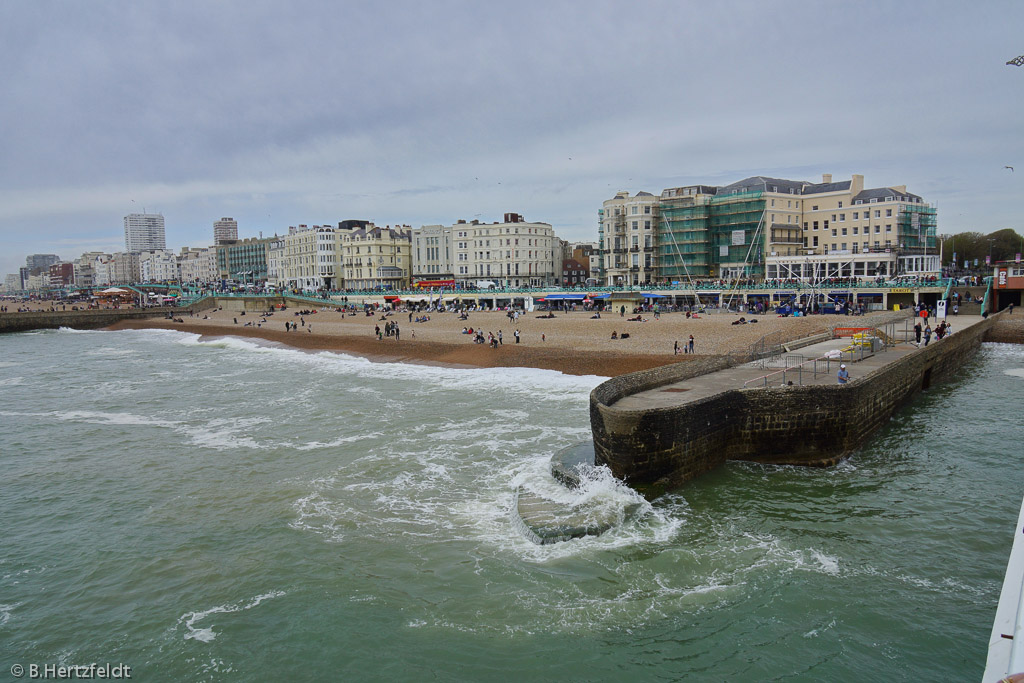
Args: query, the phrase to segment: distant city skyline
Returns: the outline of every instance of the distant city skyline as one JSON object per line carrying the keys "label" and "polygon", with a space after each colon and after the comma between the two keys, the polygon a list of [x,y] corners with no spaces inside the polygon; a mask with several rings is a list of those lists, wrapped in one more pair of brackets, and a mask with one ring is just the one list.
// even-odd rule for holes
{"label": "distant city skyline", "polygon": [[1024,148],[1015,116],[1024,106],[1024,70],[1006,63],[1024,49],[1019,33],[1024,7],[1018,3],[862,3],[854,7],[798,2],[767,4],[717,3],[680,11],[677,3],[527,2],[505,7],[456,2],[434,7],[402,2],[340,13],[334,3],[309,3],[301,13],[270,3],[165,4],[141,0],[128,12],[115,5],[15,3],[5,7],[0,55],[9,67],[0,119],[8,141],[0,174],[0,273],[18,272],[26,254],[51,252],[69,260],[84,252],[119,250],[122,216],[144,210],[165,215],[168,248],[211,245],[210,224],[226,214],[239,222],[241,236],[282,234],[289,225],[331,223],[357,216],[379,224],[446,225],[458,219],[494,221],[510,210],[550,224],[564,240],[596,240],[598,207],[620,191],[653,191],[699,182],[723,184],[754,175],[813,181],[826,171],[843,178],[861,172],[877,186],[905,184],[937,206],[939,233],[1022,229],[1019,216]]}

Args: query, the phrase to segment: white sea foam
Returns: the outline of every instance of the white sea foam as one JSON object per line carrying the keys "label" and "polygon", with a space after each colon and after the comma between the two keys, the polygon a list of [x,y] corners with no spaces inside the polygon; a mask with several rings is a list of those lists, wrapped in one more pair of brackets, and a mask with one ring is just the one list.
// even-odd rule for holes
{"label": "white sea foam", "polygon": [[0,604],[0,627],[4,626],[10,619],[12,611],[19,605],[17,604],[10,605],[6,604]]}
{"label": "white sea foam", "polygon": [[25,384],[24,377],[11,377],[4,379],[0,379],[0,386],[20,386]]}
{"label": "white sea foam", "polygon": [[1012,368],[1004,370],[1004,374],[1020,378],[1024,378],[1024,368]]}
{"label": "white sea foam", "polygon": [[217,634],[212,627],[198,628],[194,624],[213,614],[232,613],[250,609],[257,606],[266,600],[286,595],[284,591],[271,591],[264,594],[258,595],[246,602],[226,605],[221,605],[202,611],[188,612],[178,619],[178,624],[184,624],[188,632],[183,635],[185,640],[197,640],[203,642],[209,642],[215,639]]}
{"label": "white sea foam", "polygon": [[57,331],[61,333],[72,334],[102,334],[103,332],[99,330],[80,330],[72,328],[64,327],[59,327]]}
{"label": "white sea foam", "polygon": [[12,361],[0,361],[0,368],[11,367],[22,365],[23,364],[18,362]]}
{"label": "white sea foam", "polygon": [[318,441],[308,442],[300,445],[292,444],[283,444],[287,447],[302,451],[326,448],[334,448],[352,442],[368,440],[383,435],[379,432],[373,432],[371,433],[362,433],[350,436],[342,437],[326,442],[316,442]]}
{"label": "white sea foam", "polygon": [[810,638],[817,637],[821,632],[830,630],[835,627],[836,623],[836,619],[832,619],[829,623],[822,627],[817,629],[813,629],[810,631],[803,634],[803,638]]}
{"label": "white sea foam", "polygon": [[170,429],[188,437],[191,444],[217,450],[236,448],[262,449],[267,447],[247,436],[239,436],[237,432],[242,431],[253,425],[270,421],[270,418],[232,419],[212,419],[203,424],[191,424],[181,421],[165,419],[130,413],[75,410],[76,411],[57,411],[40,415],[66,421],[112,425],[135,426],[146,426]]}
{"label": "white sea foam", "polygon": [[467,392],[500,390],[504,392],[527,393],[536,401],[563,401],[569,395],[587,397],[590,391],[606,377],[565,375],[556,371],[525,368],[453,368],[404,363],[390,363],[372,362],[368,359],[337,352],[306,352],[270,342],[257,343],[246,339],[228,336],[215,339],[201,339],[200,335],[172,330],[141,330],[136,332],[159,334],[182,345],[226,349],[260,354],[290,364],[312,366],[322,371],[380,380],[420,381],[428,390],[453,389]]}

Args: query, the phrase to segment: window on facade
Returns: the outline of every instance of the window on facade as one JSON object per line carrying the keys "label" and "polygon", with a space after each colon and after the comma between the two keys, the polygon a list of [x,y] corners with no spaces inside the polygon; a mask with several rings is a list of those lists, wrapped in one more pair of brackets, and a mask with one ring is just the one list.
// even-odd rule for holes
{"label": "window on facade", "polygon": [[649,206],[645,206],[644,209],[644,213],[647,214],[651,214],[651,207]]}
{"label": "window on facade", "polygon": [[886,217],[891,217],[892,215],[892,209],[886,209]]}
{"label": "window on facade", "polygon": [[837,237],[838,236],[837,229],[832,229],[832,235],[833,237]]}
{"label": "window on facade", "polygon": [[812,211],[816,211],[819,209],[818,205],[812,205]]}
{"label": "window on facade", "polygon": [[859,227],[855,226],[853,228],[853,233],[854,235],[858,234],[858,228]]}
{"label": "window on facade", "polygon": [[892,231],[892,225],[890,224],[886,224],[885,229],[885,230],[887,233]]}
{"label": "window on facade", "polygon": [[844,202],[840,201],[838,203],[838,208],[843,208],[843,203]]}
{"label": "window on facade", "polygon": [[845,236],[847,235],[847,229],[848,228],[844,227],[840,230],[842,230],[842,235]]}
{"label": "window on facade", "polygon": [[647,220],[645,223],[644,229],[648,231],[651,227],[651,221]]}
{"label": "window on facade", "polygon": [[632,221],[632,228],[633,230],[637,230],[638,228],[638,221]]}

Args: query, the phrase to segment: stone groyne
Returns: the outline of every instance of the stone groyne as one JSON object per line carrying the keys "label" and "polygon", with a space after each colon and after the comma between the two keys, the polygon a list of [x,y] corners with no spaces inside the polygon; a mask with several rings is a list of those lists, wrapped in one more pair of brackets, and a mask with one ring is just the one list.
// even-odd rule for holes
{"label": "stone groyne", "polygon": [[123,320],[163,316],[172,313],[180,315],[181,310],[171,307],[154,308],[98,309],[50,311],[40,311],[0,313],[0,333],[24,332],[39,329],[56,329],[63,327],[78,329],[102,329]]}
{"label": "stone groyne", "polygon": [[594,388],[589,400],[596,463],[608,465],[614,475],[652,495],[673,488],[729,460],[822,466],[837,463],[889,420],[893,413],[920,391],[952,375],[974,354],[983,341],[1010,341],[1015,329],[1002,322],[1006,315],[999,314],[898,359],[846,386],[822,385],[740,389],[724,387],[721,392],[702,399],[649,409],[615,409],[615,402],[627,396],[720,370],[733,364],[726,357],[714,357],[616,377]]}

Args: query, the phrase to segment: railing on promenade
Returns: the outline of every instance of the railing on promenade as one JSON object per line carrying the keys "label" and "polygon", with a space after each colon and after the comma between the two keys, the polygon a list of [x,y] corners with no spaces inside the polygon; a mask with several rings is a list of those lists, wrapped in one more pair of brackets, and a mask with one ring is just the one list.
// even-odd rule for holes
{"label": "railing on promenade", "polygon": [[721,296],[728,290],[734,293],[772,293],[780,300],[798,293],[802,294],[830,290],[867,290],[917,288],[946,288],[947,296],[956,282],[948,278],[929,280],[899,278],[890,280],[869,282],[834,280],[813,283],[795,280],[773,280],[735,284],[724,281],[699,281],[683,284],[570,287],[533,287],[478,289],[446,289],[439,291],[416,289],[390,290],[335,290],[324,292],[257,292],[234,291],[227,292],[207,290],[179,299],[179,305],[193,305],[206,296],[229,297],[280,296],[320,305],[337,305],[344,299],[375,297],[398,297],[404,300],[448,300],[465,298],[542,297],[546,294],[561,293],[590,294],[662,292],[676,296],[697,297],[713,293]]}

